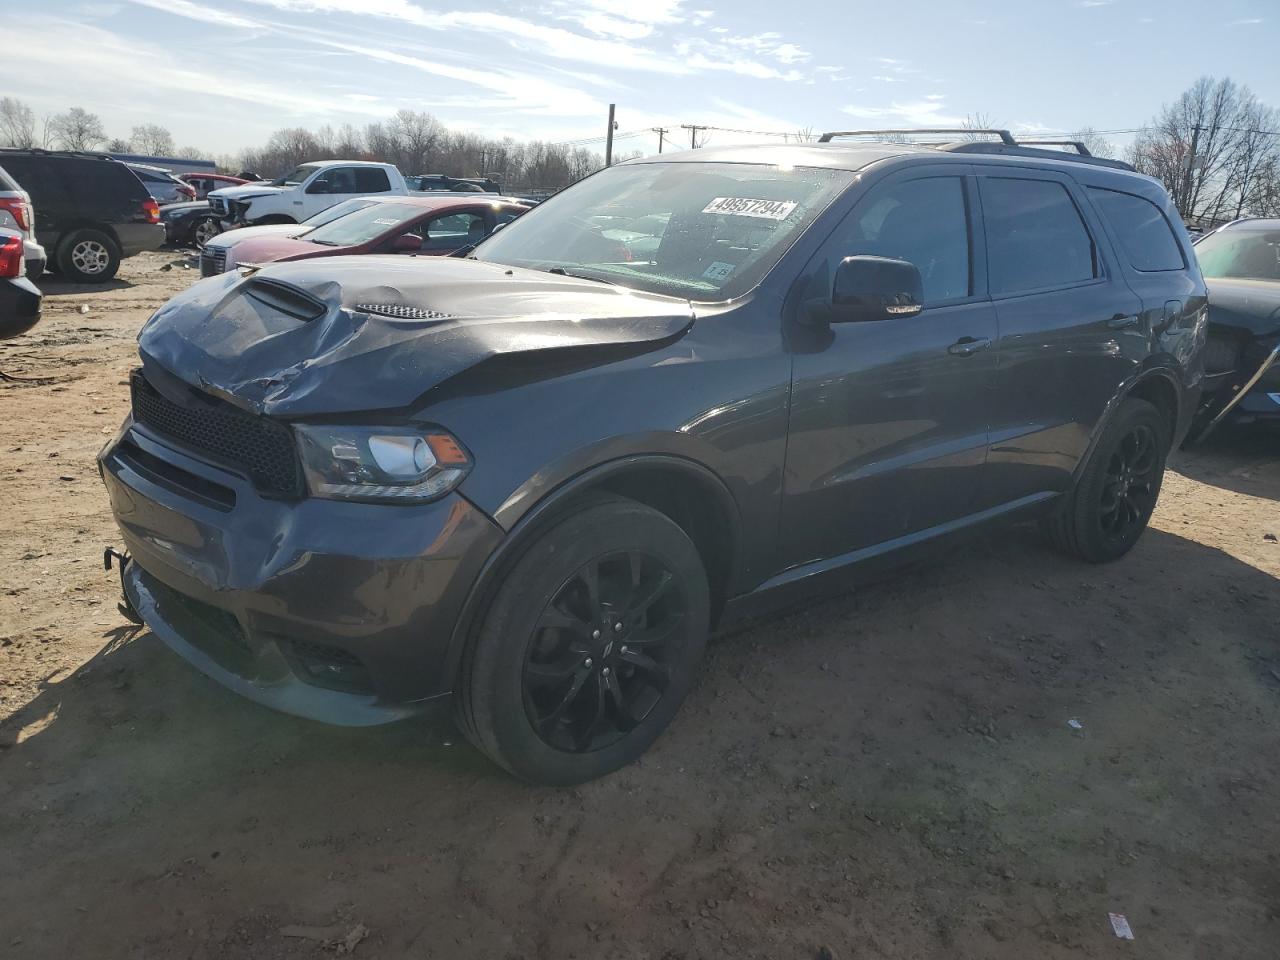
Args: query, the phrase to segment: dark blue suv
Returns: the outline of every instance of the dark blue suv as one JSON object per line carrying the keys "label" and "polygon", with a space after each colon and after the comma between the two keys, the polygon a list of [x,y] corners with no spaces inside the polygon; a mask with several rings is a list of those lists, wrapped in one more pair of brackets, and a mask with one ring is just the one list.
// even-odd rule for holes
{"label": "dark blue suv", "polygon": [[458,259],[332,258],[206,278],[159,310],[142,331],[131,416],[100,462],[128,553],[125,596],[156,634],[200,669],[260,704],[346,725],[387,722],[448,701],[471,741],[510,772],[544,783],[572,783],[605,774],[641,754],[672,718],[693,681],[709,630],[873,563],[997,519],[1038,517],[1055,544],[1088,562],[1115,560],[1134,546],[1155,507],[1167,454],[1197,409],[1206,321],[1206,289],[1176,212],[1159,184],[1116,162],[1020,145],[1005,133],[998,140],[920,145],[868,142],[700,150],[619,164],[565,190]]}

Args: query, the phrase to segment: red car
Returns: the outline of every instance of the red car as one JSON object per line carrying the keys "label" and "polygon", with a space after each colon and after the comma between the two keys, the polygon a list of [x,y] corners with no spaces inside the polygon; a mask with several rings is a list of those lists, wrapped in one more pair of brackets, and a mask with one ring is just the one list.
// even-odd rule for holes
{"label": "red car", "polygon": [[196,190],[195,199],[204,200],[210,191],[227,187],[245,184],[249,181],[239,177],[210,173],[186,173],[178,177]]}
{"label": "red car", "polygon": [[409,253],[436,256],[449,254],[465,246],[478,243],[500,225],[511,221],[531,208],[525,204],[504,197],[483,197],[472,194],[437,194],[429,196],[392,196],[363,198],[374,201],[367,206],[294,237],[271,235],[247,239],[236,246],[236,260],[241,265],[259,265],[267,263],[330,256],[384,253]]}

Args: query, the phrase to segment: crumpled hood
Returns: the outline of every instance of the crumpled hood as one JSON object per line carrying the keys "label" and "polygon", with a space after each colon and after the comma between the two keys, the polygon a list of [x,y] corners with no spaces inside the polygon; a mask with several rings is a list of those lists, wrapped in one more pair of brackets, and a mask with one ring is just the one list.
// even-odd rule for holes
{"label": "crumpled hood", "polygon": [[1244,331],[1256,337],[1267,337],[1280,333],[1280,281],[1214,278],[1205,280],[1208,286],[1209,322],[1211,326],[1222,326]]}
{"label": "crumpled hood", "polygon": [[286,188],[274,186],[256,183],[223,188],[208,193],[206,197],[230,200],[245,200],[284,192]]}
{"label": "crumpled hood", "polygon": [[[324,258],[274,265],[246,276],[232,273],[200,281],[158,310],[139,333],[139,349],[145,370],[156,369],[255,412],[288,418],[410,407],[424,392],[485,360],[502,355],[614,346],[659,344],[684,334],[693,324],[693,309],[687,301],[651,295],[593,281],[463,259],[390,256]],[[406,309],[430,314],[399,317]],[[167,377],[157,371],[154,380],[159,387]]]}

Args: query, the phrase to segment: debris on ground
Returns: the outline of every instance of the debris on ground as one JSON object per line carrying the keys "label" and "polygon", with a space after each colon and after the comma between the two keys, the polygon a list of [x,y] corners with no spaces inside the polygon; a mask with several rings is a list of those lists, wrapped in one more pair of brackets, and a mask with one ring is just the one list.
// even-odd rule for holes
{"label": "debris on ground", "polygon": [[1127,919],[1124,915],[1110,912],[1109,917],[1111,924],[1116,936],[1121,939],[1130,940],[1135,939],[1132,929]]}

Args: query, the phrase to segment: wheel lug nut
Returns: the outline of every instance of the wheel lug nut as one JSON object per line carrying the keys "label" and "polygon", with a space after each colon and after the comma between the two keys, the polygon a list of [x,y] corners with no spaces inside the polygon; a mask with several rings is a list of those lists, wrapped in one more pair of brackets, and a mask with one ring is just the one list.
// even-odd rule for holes
{"label": "wheel lug nut", "polygon": [[624,655],[628,653],[628,648],[625,644],[619,647],[619,654]]}
{"label": "wheel lug nut", "polygon": [[590,658],[586,658],[583,663],[584,668],[590,669],[593,665],[593,660]]}
{"label": "wheel lug nut", "polygon": [[602,675],[608,677],[611,672],[609,667],[604,667],[602,670]]}
{"label": "wheel lug nut", "polygon": [[592,631],[592,638],[598,640],[601,636],[601,631],[598,629]]}
{"label": "wheel lug nut", "polygon": [[624,623],[620,622],[615,623],[613,628],[615,632],[621,632],[623,628],[623,624]]}

